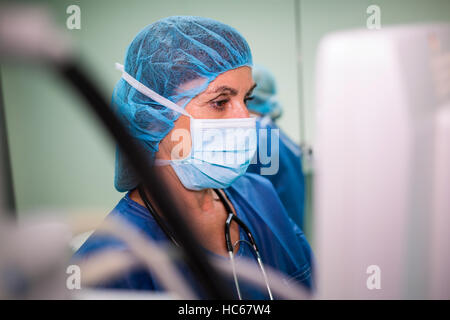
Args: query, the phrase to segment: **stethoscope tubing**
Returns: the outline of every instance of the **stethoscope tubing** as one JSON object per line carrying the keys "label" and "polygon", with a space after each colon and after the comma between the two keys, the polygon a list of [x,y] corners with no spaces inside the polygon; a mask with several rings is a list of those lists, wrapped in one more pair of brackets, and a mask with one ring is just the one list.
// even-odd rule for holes
{"label": "stethoscope tubing", "polygon": [[[250,245],[254,248],[255,256],[264,278],[270,299],[273,300],[272,292],[271,291],[268,280],[261,258],[256,242],[250,230],[242,220],[234,214],[232,209],[228,201],[220,190],[214,189],[219,198],[224,205],[228,214],[225,225],[225,244],[230,257],[230,261],[232,266],[233,276],[239,300],[242,300],[239,283],[237,277],[234,255],[234,247],[232,243],[230,228],[233,221],[237,223],[239,227],[243,229],[250,241]],[[162,218],[158,215],[148,199],[143,189],[139,185],[138,191],[147,209],[170,241],[177,246],[179,246],[171,231],[165,224]]]}

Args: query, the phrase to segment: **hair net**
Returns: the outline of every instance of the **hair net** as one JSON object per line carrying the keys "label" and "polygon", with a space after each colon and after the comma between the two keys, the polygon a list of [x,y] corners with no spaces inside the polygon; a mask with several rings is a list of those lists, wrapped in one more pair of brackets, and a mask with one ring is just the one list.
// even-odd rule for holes
{"label": "hair net", "polygon": [[273,118],[278,118],[281,114],[282,110],[276,96],[277,91],[275,79],[273,75],[270,71],[263,67],[259,65],[255,65],[253,68],[253,79],[257,85],[257,86],[253,92],[254,99],[250,100],[247,104],[248,109],[263,115],[269,115]]}
{"label": "hair net", "polygon": [[[124,65],[125,71],[137,80],[160,95],[178,104],[184,108],[194,97],[206,89],[215,78],[222,73],[243,66],[252,66],[252,58],[250,49],[246,41],[238,31],[231,27],[220,22],[207,18],[187,16],[174,16],[159,20],[143,29],[134,39],[128,47]],[[113,92],[112,105],[116,113],[124,123],[133,137],[141,141],[150,160],[154,159],[154,154],[158,149],[159,142],[170,132],[179,116],[177,112],[170,110],[139,92],[128,84],[124,79],[120,79]],[[116,152],[115,186],[118,191],[123,192],[135,188],[140,181],[119,149]]]}

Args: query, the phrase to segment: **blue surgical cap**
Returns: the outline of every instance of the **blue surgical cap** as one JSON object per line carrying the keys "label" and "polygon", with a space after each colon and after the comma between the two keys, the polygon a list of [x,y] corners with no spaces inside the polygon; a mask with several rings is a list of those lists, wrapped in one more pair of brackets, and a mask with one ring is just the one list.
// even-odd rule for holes
{"label": "blue surgical cap", "polygon": [[[252,66],[252,58],[250,49],[246,41],[238,31],[231,27],[220,22],[207,18],[188,16],[174,16],[159,20],[140,31],[128,47],[124,65],[125,71],[137,80],[160,95],[178,104],[184,108],[194,97],[206,89],[211,82],[219,75],[227,71],[244,66]],[[160,142],[172,129],[180,114],[165,107],[139,92],[121,78],[115,87],[112,98],[112,107],[128,129],[130,134],[141,142],[150,162],[152,160]],[[132,169],[123,153],[117,147],[116,154],[115,179],[115,186],[118,191],[123,192],[133,189],[138,185],[139,179]]]}
{"label": "blue surgical cap", "polygon": [[281,115],[282,110],[277,98],[277,89],[275,79],[272,73],[261,65],[255,65],[252,71],[253,75],[253,79],[257,85],[257,86],[253,92],[253,96],[254,98],[247,103],[248,110],[258,113],[262,115],[268,115],[275,119]]}

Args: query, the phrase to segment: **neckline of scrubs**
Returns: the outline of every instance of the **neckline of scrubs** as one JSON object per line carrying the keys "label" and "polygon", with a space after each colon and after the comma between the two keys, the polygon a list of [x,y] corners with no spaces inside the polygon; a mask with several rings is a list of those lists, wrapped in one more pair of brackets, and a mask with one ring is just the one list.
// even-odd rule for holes
{"label": "neckline of scrubs", "polygon": [[[128,204],[138,210],[139,213],[142,214],[142,217],[148,219],[160,230],[162,231],[160,227],[157,223],[153,216],[148,212],[147,208],[130,198],[130,190],[124,197],[124,198]],[[234,257],[239,257],[243,255],[244,248],[242,244],[248,245],[242,240],[248,240],[241,227],[239,225],[239,248]],[[216,253],[202,246],[200,248],[210,255],[222,258],[227,258],[227,257]],[[237,216],[240,218],[242,217],[239,214],[235,204],[232,198],[226,190],[222,189],[226,192],[227,197],[233,205]]]}

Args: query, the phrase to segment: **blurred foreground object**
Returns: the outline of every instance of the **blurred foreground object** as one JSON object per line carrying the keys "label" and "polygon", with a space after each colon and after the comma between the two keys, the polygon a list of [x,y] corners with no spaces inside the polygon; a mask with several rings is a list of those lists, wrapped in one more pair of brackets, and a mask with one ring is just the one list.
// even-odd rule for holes
{"label": "blurred foreground object", "polygon": [[71,236],[71,232],[68,226],[57,222],[43,221],[39,224],[27,223],[19,227],[8,221],[0,220],[0,299],[64,299],[69,297],[69,293],[66,289],[66,264],[71,254],[67,244]]}
{"label": "blurred foreground object", "polygon": [[315,153],[316,179],[315,218],[318,265],[318,291],[321,298],[357,299],[450,298],[450,73],[450,24],[429,25],[401,26],[374,31],[361,30],[337,33],[326,37],[321,44],[318,59],[316,93],[318,132]]}
{"label": "blurred foreground object", "polygon": [[73,49],[70,40],[68,36],[54,24],[50,14],[44,6],[8,5],[0,5],[0,55],[2,59],[17,60],[34,60],[38,62],[49,61],[56,63],[62,63],[69,60]]}

